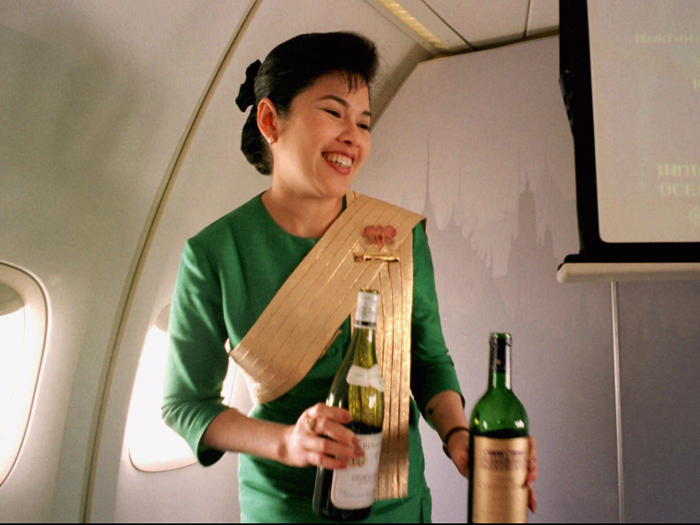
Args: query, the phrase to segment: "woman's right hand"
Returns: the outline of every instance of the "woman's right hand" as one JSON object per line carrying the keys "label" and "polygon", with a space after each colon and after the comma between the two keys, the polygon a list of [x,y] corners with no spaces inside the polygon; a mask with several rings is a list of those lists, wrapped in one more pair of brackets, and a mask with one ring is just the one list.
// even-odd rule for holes
{"label": "woman's right hand", "polygon": [[359,459],[365,455],[357,436],[346,426],[351,420],[351,415],[347,410],[335,407],[330,407],[322,403],[318,403],[303,412],[295,424],[287,429],[283,441],[281,454],[282,462],[289,465],[298,467],[319,466],[329,469],[339,469],[346,468],[349,459]]}

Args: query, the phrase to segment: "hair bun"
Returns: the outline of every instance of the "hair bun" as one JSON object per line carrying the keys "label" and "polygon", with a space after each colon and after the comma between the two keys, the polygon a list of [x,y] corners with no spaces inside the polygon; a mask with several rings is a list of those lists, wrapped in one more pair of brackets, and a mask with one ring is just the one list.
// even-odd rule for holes
{"label": "hair bun", "polygon": [[238,95],[235,101],[240,110],[244,112],[252,105],[255,103],[255,97],[254,82],[261,65],[260,60],[257,60],[250,64],[246,70],[246,80],[241,84]]}

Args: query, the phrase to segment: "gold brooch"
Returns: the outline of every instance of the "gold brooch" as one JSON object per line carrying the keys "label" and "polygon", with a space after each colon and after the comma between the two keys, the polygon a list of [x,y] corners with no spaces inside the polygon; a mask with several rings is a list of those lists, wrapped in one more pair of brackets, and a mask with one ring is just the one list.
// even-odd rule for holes
{"label": "gold brooch", "polygon": [[382,251],[386,247],[391,247],[394,245],[397,232],[393,226],[376,224],[365,227],[362,234],[362,243],[365,248],[375,250],[362,253],[355,253],[354,258],[355,262],[375,261],[396,262],[400,260],[399,254]]}

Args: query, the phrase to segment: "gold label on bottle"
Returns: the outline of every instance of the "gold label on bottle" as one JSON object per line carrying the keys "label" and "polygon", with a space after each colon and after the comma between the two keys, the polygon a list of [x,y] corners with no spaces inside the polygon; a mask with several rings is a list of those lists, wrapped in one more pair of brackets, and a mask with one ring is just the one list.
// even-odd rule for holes
{"label": "gold label on bottle", "polygon": [[496,439],[475,435],[473,455],[474,459],[472,497],[472,521],[476,523],[527,523],[528,499],[528,490],[525,484],[528,470],[529,438]]}

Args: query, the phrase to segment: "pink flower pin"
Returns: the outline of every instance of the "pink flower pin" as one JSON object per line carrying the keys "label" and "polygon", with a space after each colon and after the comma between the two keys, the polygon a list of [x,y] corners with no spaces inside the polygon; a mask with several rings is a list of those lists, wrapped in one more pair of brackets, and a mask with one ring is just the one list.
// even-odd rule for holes
{"label": "pink flower pin", "polygon": [[378,224],[365,227],[363,233],[363,237],[367,244],[377,246],[381,248],[385,245],[391,246],[395,243],[396,229],[390,225],[383,226]]}

